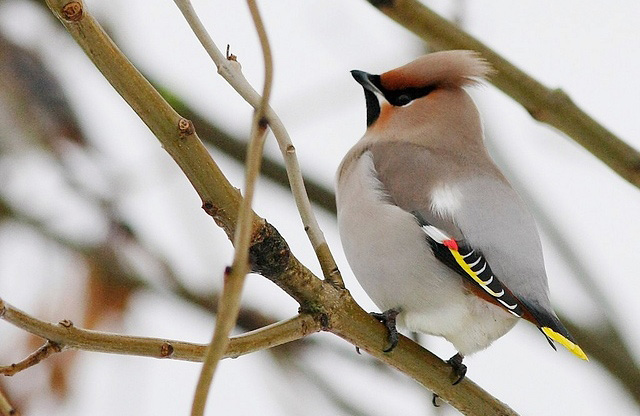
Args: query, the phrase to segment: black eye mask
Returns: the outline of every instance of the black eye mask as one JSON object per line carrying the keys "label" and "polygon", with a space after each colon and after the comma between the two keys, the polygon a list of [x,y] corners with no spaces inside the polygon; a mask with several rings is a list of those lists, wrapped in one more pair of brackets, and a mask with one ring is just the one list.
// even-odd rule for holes
{"label": "black eye mask", "polygon": [[436,88],[434,85],[418,88],[410,87],[399,90],[390,90],[382,87],[380,75],[372,75],[362,71],[355,70],[351,72],[354,78],[359,83],[363,86],[366,100],[367,114],[367,126],[371,126],[378,118],[381,110],[376,93],[380,93],[392,105],[398,107],[402,107],[410,104],[413,100],[424,97]]}
{"label": "black eye mask", "polygon": [[416,99],[421,98],[427,95],[435,89],[432,85],[427,87],[417,88],[412,88],[412,87],[394,91],[381,88],[380,90],[387,101],[394,106],[404,106]]}

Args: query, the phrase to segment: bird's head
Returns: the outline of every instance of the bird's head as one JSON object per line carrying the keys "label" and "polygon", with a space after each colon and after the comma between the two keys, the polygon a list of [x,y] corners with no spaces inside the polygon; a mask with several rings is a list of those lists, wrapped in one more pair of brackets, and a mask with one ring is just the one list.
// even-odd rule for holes
{"label": "bird's head", "polygon": [[456,91],[467,85],[473,84],[482,79],[492,71],[488,63],[475,52],[462,50],[456,50],[432,53],[422,56],[403,66],[378,75],[373,75],[363,71],[355,70],[351,71],[352,76],[364,89],[367,107],[367,126],[371,126],[380,118],[382,105],[388,102],[390,112],[437,95],[433,93],[440,90]]}

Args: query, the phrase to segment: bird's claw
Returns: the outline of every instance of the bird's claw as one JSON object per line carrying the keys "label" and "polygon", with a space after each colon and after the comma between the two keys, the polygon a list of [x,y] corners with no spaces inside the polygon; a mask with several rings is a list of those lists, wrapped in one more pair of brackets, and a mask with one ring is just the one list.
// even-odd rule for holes
{"label": "bird's claw", "polygon": [[399,338],[398,332],[396,326],[396,318],[399,313],[399,311],[395,309],[390,309],[381,313],[371,312],[370,315],[375,318],[379,321],[384,324],[388,331],[388,343],[387,347],[382,351],[386,352],[390,352],[397,346]]}
{"label": "bird's claw", "polygon": [[457,378],[452,384],[455,385],[459,384],[465,377],[467,370],[467,366],[462,363],[464,356],[459,353],[457,353],[446,362],[452,367],[453,371]]}

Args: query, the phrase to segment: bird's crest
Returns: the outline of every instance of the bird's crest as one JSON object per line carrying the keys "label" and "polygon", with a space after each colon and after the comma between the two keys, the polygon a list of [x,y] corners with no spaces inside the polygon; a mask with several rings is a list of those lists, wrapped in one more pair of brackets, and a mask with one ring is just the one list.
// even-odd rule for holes
{"label": "bird's crest", "polygon": [[400,90],[408,88],[441,87],[460,87],[473,84],[484,79],[494,71],[487,61],[480,57],[479,53],[466,50],[453,50],[432,53],[422,56],[405,65],[380,75],[380,81],[383,87],[389,90]]}

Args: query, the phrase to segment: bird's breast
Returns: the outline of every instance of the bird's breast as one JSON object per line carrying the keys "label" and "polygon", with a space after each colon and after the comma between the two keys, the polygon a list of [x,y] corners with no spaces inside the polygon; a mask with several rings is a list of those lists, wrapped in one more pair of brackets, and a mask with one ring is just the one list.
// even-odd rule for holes
{"label": "bird's breast", "polygon": [[374,302],[382,309],[401,307],[405,309],[424,309],[444,307],[443,300],[450,291],[461,295],[463,291],[461,280],[434,257],[421,229],[414,216],[410,213],[393,204],[381,183],[377,178],[371,154],[366,151],[346,169],[338,184],[337,197],[339,233],[347,259],[357,279]]}

